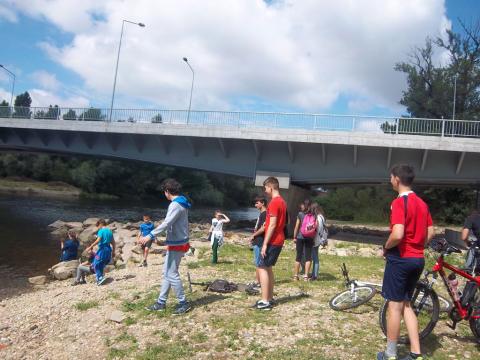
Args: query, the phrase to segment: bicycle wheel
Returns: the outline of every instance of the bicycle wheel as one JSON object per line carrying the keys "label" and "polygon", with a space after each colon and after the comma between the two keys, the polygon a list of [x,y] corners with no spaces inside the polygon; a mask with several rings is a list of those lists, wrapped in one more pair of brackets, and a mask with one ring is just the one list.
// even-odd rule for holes
{"label": "bicycle wheel", "polygon": [[[437,294],[432,290],[427,289],[424,283],[418,282],[415,289],[411,304],[417,316],[420,340],[422,340],[432,332],[439,318],[440,307]],[[384,334],[386,335],[387,311],[389,301],[384,301],[380,309],[379,316],[379,320],[380,326]],[[404,344],[409,344],[407,329],[402,319],[400,331],[400,336],[398,342]]]}
{"label": "bicycle wheel", "polygon": [[354,290],[349,289],[335,295],[329,302],[329,306],[333,309],[338,311],[350,309],[364,304],[370,300],[375,295],[376,291],[373,287],[369,286],[357,286],[352,289]]}
{"label": "bicycle wheel", "polygon": [[440,312],[444,312],[449,313],[451,310],[453,306],[453,304],[447,299],[439,295],[437,295],[438,297],[440,308]]}
{"label": "bicycle wheel", "polygon": [[470,328],[478,343],[479,342],[480,344],[480,294],[477,290],[477,293],[473,304],[472,305],[473,308],[471,316],[469,320],[469,322]]}

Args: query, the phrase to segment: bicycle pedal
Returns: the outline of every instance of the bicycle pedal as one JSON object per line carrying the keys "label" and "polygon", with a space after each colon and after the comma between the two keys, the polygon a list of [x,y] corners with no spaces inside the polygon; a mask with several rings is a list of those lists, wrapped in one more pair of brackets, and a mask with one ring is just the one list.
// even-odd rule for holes
{"label": "bicycle pedal", "polygon": [[457,329],[456,328],[457,322],[453,321],[452,324],[448,324],[447,322],[447,326],[453,330]]}

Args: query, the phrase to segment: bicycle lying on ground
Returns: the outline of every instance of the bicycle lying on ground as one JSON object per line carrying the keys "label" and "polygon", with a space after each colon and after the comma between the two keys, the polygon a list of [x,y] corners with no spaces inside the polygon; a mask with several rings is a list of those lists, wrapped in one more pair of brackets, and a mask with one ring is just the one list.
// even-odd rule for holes
{"label": "bicycle lying on ground", "polygon": [[[475,270],[476,266],[474,266],[470,274],[448,263],[444,260],[445,256],[455,253],[462,253],[459,249],[454,246],[448,244],[443,238],[430,245],[432,249],[441,253],[431,271],[426,271],[424,278],[417,283],[412,299],[412,307],[418,319],[420,339],[423,339],[432,332],[439,318],[440,307],[439,297],[433,288],[439,274],[454,305],[448,314],[453,323],[448,327],[455,329],[457,323],[463,320],[469,321],[470,328],[477,341],[480,341],[480,293],[477,291],[480,286],[480,276],[476,276]],[[445,268],[467,280],[467,281],[460,296],[448,281],[456,280],[451,274],[448,280],[445,273]],[[382,331],[386,334],[386,316],[388,301],[385,301],[380,309],[379,320]],[[408,337],[404,324],[402,326],[399,343],[408,343]]]}
{"label": "bicycle lying on ground", "polygon": [[[382,289],[382,285],[380,284],[372,283],[349,278],[349,274],[347,269],[345,263],[342,263],[341,269],[345,284],[347,289],[333,296],[329,302],[329,306],[333,309],[339,311],[350,309],[366,303],[374,297],[376,293],[381,293]],[[438,296],[441,311],[449,312],[453,305],[446,299],[440,296]],[[425,306],[431,306],[433,305],[426,300]]]}

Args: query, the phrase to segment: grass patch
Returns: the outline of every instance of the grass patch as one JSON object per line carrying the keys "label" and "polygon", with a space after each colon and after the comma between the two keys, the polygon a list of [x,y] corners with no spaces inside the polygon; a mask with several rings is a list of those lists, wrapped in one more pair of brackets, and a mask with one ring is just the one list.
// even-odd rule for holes
{"label": "grass patch", "polygon": [[132,335],[128,334],[127,332],[123,332],[123,333],[114,339],[107,339],[106,344],[109,348],[107,359],[119,359],[129,356],[138,349],[138,342],[136,338]]}
{"label": "grass patch", "polygon": [[75,308],[80,311],[85,311],[92,308],[98,307],[99,303],[100,302],[93,300],[95,301],[89,301],[79,302],[74,305]]}
{"label": "grass patch", "polygon": [[161,345],[149,345],[144,352],[138,355],[136,359],[143,360],[156,360],[160,359],[165,360],[171,360],[192,358],[194,354],[193,348],[189,345],[181,341],[170,343],[165,343]]}

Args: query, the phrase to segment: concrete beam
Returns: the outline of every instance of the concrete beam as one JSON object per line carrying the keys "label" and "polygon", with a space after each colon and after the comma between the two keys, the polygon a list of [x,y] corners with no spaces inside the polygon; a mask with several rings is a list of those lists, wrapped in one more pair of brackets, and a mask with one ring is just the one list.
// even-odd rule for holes
{"label": "concrete beam", "polygon": [[464,160],[465,158],[466,152],[462,152],[459,157],[457,165],[455,174],[458,175],[460,172],[463,165]]}
{"label": "concrete beam", "polygon": [[67,149],[70,148],[71,143],[74,136],[74,134],[70,132],[61,132],[59,135],[60,139],[64,145]]}
{"label": "concrete beam", "polygon": [[290,161],[293,163],[295,160],[295,153],[294,144],[291,142],[287,142],[289,155]]}
{"label": "concrete beam", "polygon": [[421,171],[423,172],[425,168],[427,162],[428,156],[428,151],[426,148],[423,152],[421,167]]}
{"label": "concrete beam", "polygon": [[83,140],[88,148],[89,149],[91,150],[95,144],[97,139],[97,135],[94,133],[80,133],[80,135]]}
{"label": "concrete beam", "polygon": [[13,129],[13,133],[19,138],[23,145],[27,144],[29,136],[28,132],[27,131],[29,130],[22,130],[24,131],[17,129]]}
{"label": "concrete beam", "polygon": [[168,155],[170,154],[170,143],[168,137],[164,136],[155,136],[154,138],[157,142],[164,150],[165,154]]}
{"label": "concrete beam", "polygon": [[392,150],[391,146],[389,149],[388,147],[387,160],[387,170],[389,170],[391,166]]}
{"label": "concrete beam", "polygon": [[5,144],[7,143],[9,139],[11,134],[11,130],[7,128],[1,128],[0,131],[0,140]]}
{"label": "concrete beam", "polygon": [[147,137],[140,135],[134,134],[133,136],[132,134],[132,139],[135,145],[135,146],[139,153],[142,153],[145,146],[146,141],[148,141],[148,137]]}
{"label": "concrete beam", "polygon": [[261,160],[262,150],[261,144],[257,141],[256,140],[252,140],[253,147],[255,152],[256,160],[256,161],[260,161]]}
{"label": "concrete beam", "polygon": [[358,149],[357,145],[354,145],[353,148],[353,164],[355,168],[357,166],[358,154]]}
{"label": "concrete beam", "polygon": [[48,132],[40,131],[38,130],[34,132],[35,134],[40,140],[44,146],[48,146],[50,142],[50,137]]}
{"label": "concrete beam", "polygon": [[220,138],[218,138],[218,143],[221,150],[225,158],[228,158],[229,156],[227,147],[224,140]]}
{"label": "concrete beam", "polygon": [[198,145],[195,140],[191,137],[185,137],[185,140],[187,144],[191,149],[194,156],[196,157],[199,155],[198,146]]}
{"label": "concrete beam", "polygon": [[325,164],[326,164],[326,159],[327,155],[326,148],[326,144],[322,143],[321,145],[322,149],[322,163]]}
{"label": "concrete beam", "polygon": [[107,141],[109,144],[112,150],[112,151],[116,152],[118,148],[121,141],[121,139],[119,135],[115,134],[105,134]]}

